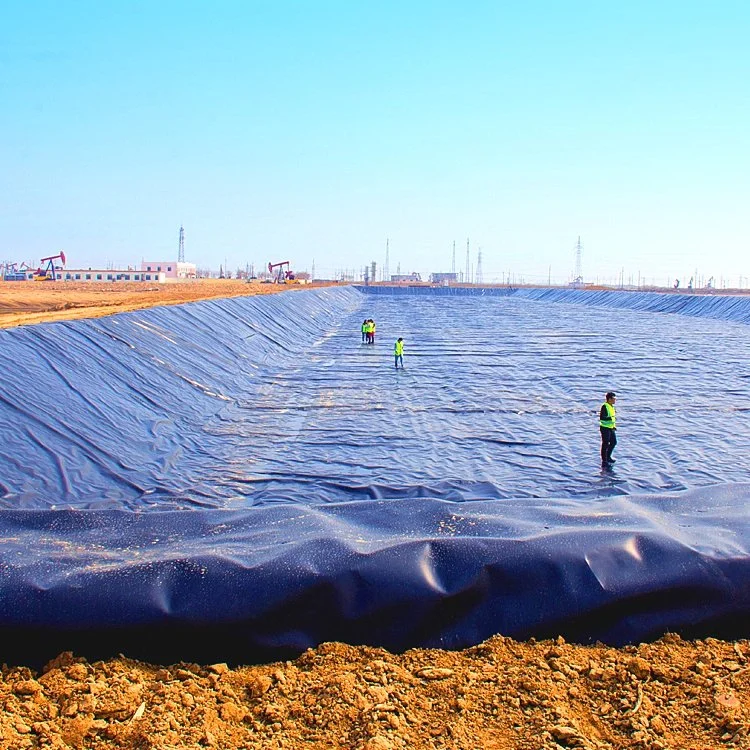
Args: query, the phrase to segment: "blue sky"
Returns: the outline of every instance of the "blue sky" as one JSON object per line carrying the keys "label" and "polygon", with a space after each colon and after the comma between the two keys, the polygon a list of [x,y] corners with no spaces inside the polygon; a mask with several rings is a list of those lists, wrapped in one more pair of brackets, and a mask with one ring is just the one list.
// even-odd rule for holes
{"label": "blue sky", "polygon": [[383,260],[388,239],[391,273],[450,271],[455,240],[457,271],[464,269],[468,237],[472,268],[481,247],[483,280],[569,281],[575,269],[575,244],[580,234],[585,281],[687,281],[692,274],[721,286],[750,286],[750,97],[750,5],[743,2],[471,2],[234,2],[41,2],[30,0],[0,10],[0,260],[35,260],[64,249],[72,267],[119,266],[176,257],[180,224],[186,228],[186,260],[217,270],[290,259],[293,268],[328,276]]}

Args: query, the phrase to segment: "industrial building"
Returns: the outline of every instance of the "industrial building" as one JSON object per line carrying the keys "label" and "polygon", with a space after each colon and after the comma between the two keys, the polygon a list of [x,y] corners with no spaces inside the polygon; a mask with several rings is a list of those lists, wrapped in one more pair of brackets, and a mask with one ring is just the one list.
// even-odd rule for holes
{"label": "industrial building", "polygon": [[174,279],[195,279],[197,276],[197,268],[196,264],[173,260],[171,261],[143,261],[141,264],[141,272],[152,273],[164,273],[167,280]]}
{"label": "industrial building", "polygon": [[420,274],[416,272],[412,272],[411,274],[405,274],[391,275],[390,280],[393,283],[421,283],[422,279]]}
{"label": "industrial building", "polygon": [[449,285],[458,283],[458,277],[457,273],[432,273],[430,276],[430,280],[432,284]]}
{"label": "industrial building", "polygon": [[58,272],[58,278],[63,281],[98,282],[145,282],[166,283],[167,279],[165,272],[144,272],[131,269],[124,270],[106,269],[68,269]]}

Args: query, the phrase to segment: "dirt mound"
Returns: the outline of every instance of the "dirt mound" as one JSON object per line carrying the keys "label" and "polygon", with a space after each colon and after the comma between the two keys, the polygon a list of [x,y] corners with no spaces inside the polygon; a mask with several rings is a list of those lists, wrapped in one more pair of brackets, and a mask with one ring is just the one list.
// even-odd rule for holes
{"label": "dirt mound", "polygon": [[3,748],[127,748],[131,750],[181,748],[321,748],[379,750],[410,748],[453,748],[485,750],[553,750],[561,748],[627,748],[666,749],[747,748],[750,706],[749,642],[728,643],[711,639],[688,643],[671,634],[656,643],[616,649],[600,645],[585,647],[554,641],[521,643],[499,636],[465,651],[412,650],[398,656],[381,649],[330,643],[308,651],[295,661],[231,669],[224,664],[155,666],[121,658],[92,664],[64,653],[37,675],[27,668],[2,668],[0,738]]}

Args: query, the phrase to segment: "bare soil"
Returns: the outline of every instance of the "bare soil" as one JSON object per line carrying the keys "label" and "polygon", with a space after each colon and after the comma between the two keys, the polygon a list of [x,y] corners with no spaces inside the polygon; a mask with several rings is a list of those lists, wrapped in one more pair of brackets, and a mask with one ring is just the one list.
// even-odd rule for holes
{"label": "bare soil", "polygon": [[302,285],[283,285],[233,280],[199,280],[159,284],[110,282],[104,283],[35,281],[15,282],[0,282],[0,329],[38,323],[85,318],[94,318],[153,306],[177,304],[207,299],[257,295],[304,289]]}
{"label": "bare soil", "polygon": [[[311,748],[373,750],[424,748],[467,750],[538,750],[626,748],[657,750],[750,749],[750,641],[685,641],[671,634],[655,643],[622,648],[572,645],[561,640],[523,643],[499,636],[466,651],[412,650],[398,656],[381,649],[335,643],[321,645],[293,661],[231,669],[225,664],[146,665],[123,657],[94,663],[64,652],[38,673],[26,667],[3,667],[0,679],[0,749],[23,750],[27,748],[159,750],[217,748],[254,750]],[[34,282],[0,283],[0,327],[105,315],[145,307],[211,298],[288,291],[291,287],[220,280],[149,286],[116,284],[96,285]]]}
{"label": "bare soil", "polygon": [[618,649],[598,645],[586,647],[567,644],[563,640],[521,643],[499,636],[465,651],[413,650],[397,656],[381,649],[330,643],[308,651],[295,661],[229,669],[226,664],[151,665],[122,658],[93,663],[63,653],[37,674],[26,668],[3,668],[0,684],[0,743],[9,750],[32,748],[126,748],[131,750],[185,748],[295,749],[300,748],[378,750],[417,748],[454,748],[464,750],[558,750],[562,748],[628,748],[690,750],[749,747],[750,642],[686,641],[669,634],[656,643]]}

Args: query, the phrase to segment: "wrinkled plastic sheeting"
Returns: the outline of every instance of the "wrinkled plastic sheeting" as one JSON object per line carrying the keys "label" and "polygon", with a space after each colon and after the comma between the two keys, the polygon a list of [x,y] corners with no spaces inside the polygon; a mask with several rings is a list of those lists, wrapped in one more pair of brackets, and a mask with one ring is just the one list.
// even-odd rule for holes
{"label": "wrinkled plastic sheeting", "polygon": [[[617,644],[654,637],[669,629],[693,635],[743,636],[748,610],[747,468],[747,328],[712,319],[665,316],[580,302],[577,291],[537,301],[508,289],[489,294],[366,291],[348,287],[209,301],[0,332],[4,385],[0,398],[0,576],[2,661],[28,663],[70,648],[86,655],[127,654],[160,661],[273,659],[333,639],[399,649],[415,646],[465,647],[497,632],[518,637],[556,635]],[[617,470],[600,470],[597,413],[604,391],[616,384],[619,396]],[[376,345],[361,344],[359,327],[364,316],[378,320]],[[397,335],[406,338],[405,371],[393,368],[392,345]]]}
{"label": "wrinkled plastic sheeting", "polygon": [[221,478],[226,469],[225,437],[211,432],[227,409],[240,409],[264,393],[264,408],[284,410],[284,375],[295,370],[301,355],[330,336],[343,315],[361,305],[361,295],[350,288],[327,288],[159,307],[95,319],[21,327],[0,332],[0,370],[4,373],[0,401],[0,503],[10,508],[149,508],[214,506],[222,501]]}
{"label": "wrinkled plastic sheeting", "polygon": [[420,295],[458,297],[514,297],[546,302],[553,302],[630,310],[644,312],[677,314],[750,324],[750,295],[741,296],[709,293],[686,293],[674,292],[664,293],[633,291],[514,287],[509,285],[501,287],[434,287],[405,285],[388,287],[368,286],[356,286],[359,290],[371,295],[400,296],[411,296]]}
{"label": "wrinkled plastic sheeting", "polygon": [[616,645],[647,640],[671,630],[690,636],[745,637],[750,607],[750,556],[747,513],[750,485],[726,485],[670,495],[611,498],[593,503],[572,500],[467,502],[462,504],[432,500],[376,501],[316,506],[277,506],[234,512],[216,510],[141,514],[118,511],[6,511],[0,515],[3,542],[1,660],[39,662],[69,648],[96,658],[124,651],[131,657],[163,662],[179,660],[243,662],[284,658],[329,640],[378,645],[397,651],[416,646],[460,649],[500,633],[517,638],[562,636],[576,642],[601,641]]}
{"label": "wrinkled plastic sheeting", "polygon": [[[364,295],[348,286],[192,303],[94,319],[0,331],[0,366],[5,374],[0,404],[0,507],[10,508],[170,510],[244,507],[268,503],[316,503],[418,497],[455,500],[605,495],[668,491],[748,479],[744,447],[750,439],[750,426],[740,415],[749,409],[747,327],[721,321],[525,299],[500,288],[481,296],[483,290],[370,287]],[[616,453],[627,460],[626,470],[602,474],[598,462],[598,410],[605,390],[618,390],[621,444]],[[375,347],[360,343],[363,316],[379,321]],[[392,346],[398,335],[406,338],[405,370],[393,371]]]}
{"label": "wrinkled plastic sheeting", "polygon": [[548,289],[532,289],[524,288],[516,290],[514,294],[534,300],[600,306],[655,313],[668,313],[723,320],[741,323],[750,323],[750,296],[739,296],[715,294],[663,293],[624,291],[608,291]]}
{"label": "wrinkled plastic sheeting", "polygon": [[355,285],[357,290],[369,295],[392,296],[417,296],[440,297],[506,297],[516,294],[517,288],[509,286],[505,287],[483,287],[479,286],[469,287],[442,286],[438,287],[410,285],[396,286],[381,286]]}

